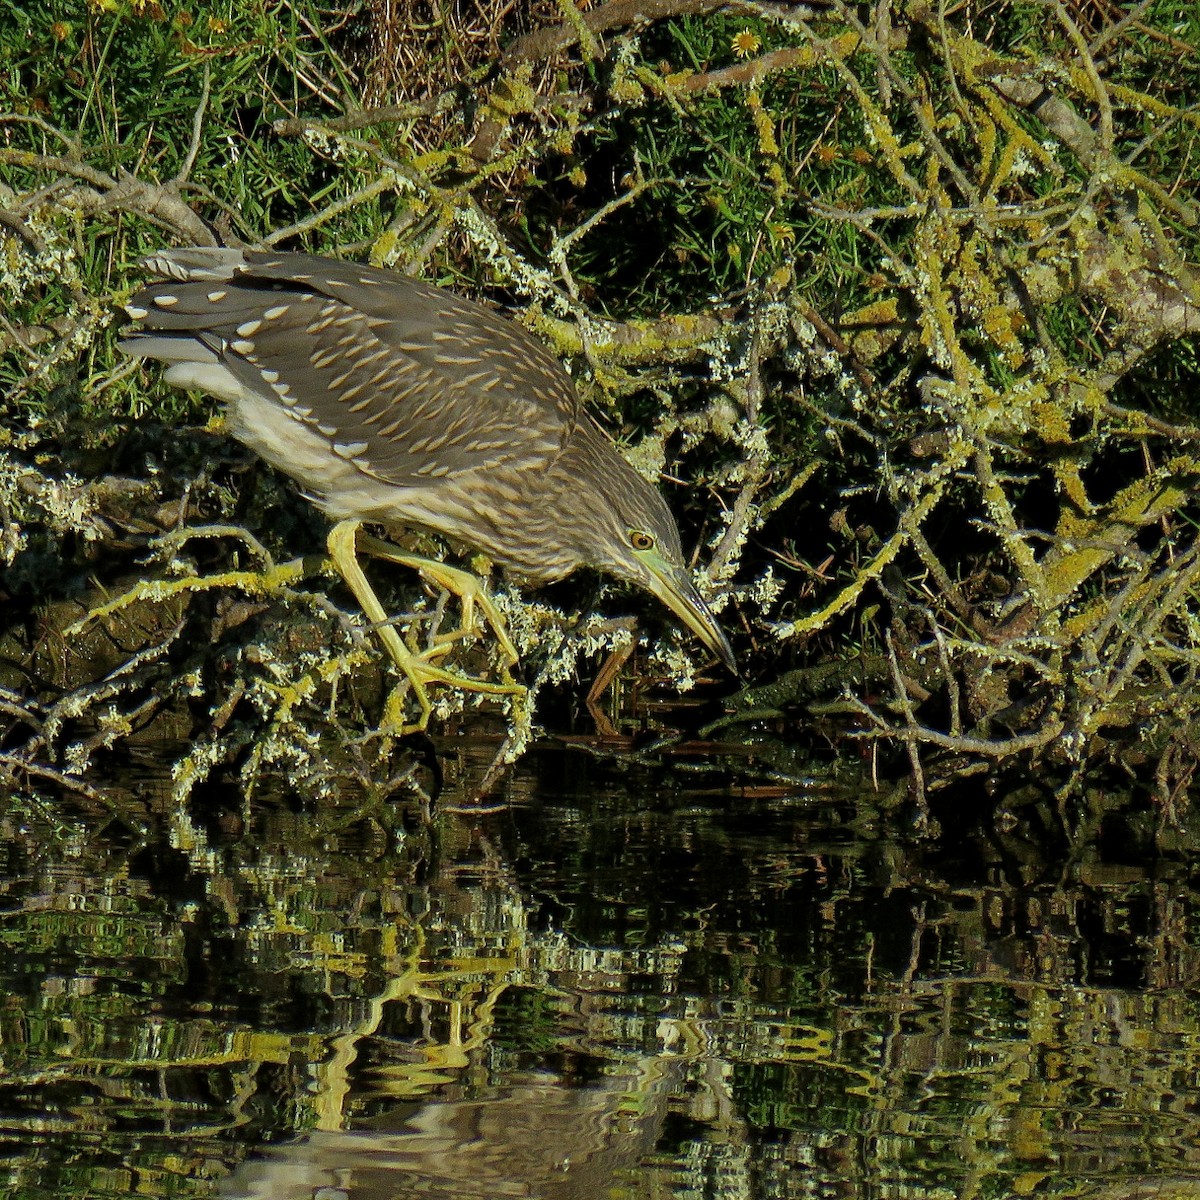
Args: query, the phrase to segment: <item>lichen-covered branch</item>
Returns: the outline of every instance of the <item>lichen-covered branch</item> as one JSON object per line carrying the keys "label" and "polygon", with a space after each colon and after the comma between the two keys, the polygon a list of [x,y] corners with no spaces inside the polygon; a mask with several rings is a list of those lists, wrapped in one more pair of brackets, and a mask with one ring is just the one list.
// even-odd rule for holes
{"label": "lichen-covered branch", "polygon": [[[750,679],[739,695],[623,596],[583,586],[558,606],[505,593],[502,600],[543,700],[616,651],[621,675],[704,688],[724,701],[723,731],[769,719],[792,737],[868,737],[930,789],[942,760],[1082,766],[1139,755],[1171,797],[1200,711],[1195,339],[1200,330],[1200,213],[1183,183],[1197,174],[1200,70],[1153,6],[1085,31],[1074,6],[999,7],[990,22],[923,0],[873,6],[613,0],[590,8],[487,5],[420,30],[373,9],[362,37],[314,9],[271,31],[226,13],[182,29],[120,5],[90,13],[78,28],[27,21],[48,48],[0,113],[0,370],[0,602],[11,612],[0,714],[13,730],[4,753],[51,773],[98,761],[139,723],[195,710],[181,789],[232,761],[314,763],[317,727],[378,721],[386,685],[364,660],[352,616],[314,586],[246,589],[265,558],[282,563],[313,550],[302,503],[203,429],[207,411],[164,393],[138,369],[118,371],[112,334],[139,255],[161,242],[239,241],[353,256],[428,276],[505,307],[567,363],[587,401],[640,469],[661,482],[694,551],[699,578],[734,633]],[[144,625],[142,642],[124,625],[116,655],[165,648],[125,675],[106,657],[89,680],[52,677],[27,631],[63,602],[76,621],[82,596],[92,608],[122,596]],[[151,538],[190,525],[244,528],[251,537],[178,538],[168,556],[144,562]],[[181,618],[219,633],[208,653],[191,659],[168,633]],[[419,636],[438,623],[437,601],[397,586]],[[53,84],[82,65],[104,77],[88,105]],[[545,707],[509,731],[506,755],[524,747]],[[100,31],[123,42],[121,62],[95,56]],[[603,718],[610,733],[645,717],[617,711]],[[151,683],[174,700],[146,706]]]}

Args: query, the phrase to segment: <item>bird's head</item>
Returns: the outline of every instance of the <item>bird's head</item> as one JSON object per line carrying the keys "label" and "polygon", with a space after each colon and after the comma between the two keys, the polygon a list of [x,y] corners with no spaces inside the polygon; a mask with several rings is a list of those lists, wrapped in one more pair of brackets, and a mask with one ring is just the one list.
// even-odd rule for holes
{"label": "bird's head", "polygon": [[588,565],[634,583],[656,596],[735,675],[737,669],[732,649],[713,612],[699,594],[686,563],[676,522],[659,491],[641,477],[606,440],[591,444],[584,457],[591,486],[575,492],[573,533],[581,560]]}

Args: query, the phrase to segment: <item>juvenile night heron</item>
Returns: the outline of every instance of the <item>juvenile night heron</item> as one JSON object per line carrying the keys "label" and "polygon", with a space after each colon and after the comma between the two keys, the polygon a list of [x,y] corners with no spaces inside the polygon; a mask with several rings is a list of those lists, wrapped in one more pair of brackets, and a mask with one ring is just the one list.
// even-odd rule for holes
{"label": "juvenile night heron", "polygon": [[160,252],[145,261],[159,279],[136,294],[126,311],[143,325],[121,342],[126,353],[167,363],[166,382],[207,392],[227,402],[229,432],[302,486],[309,497],[336,522],[329,536],[329,553],[392,657],[411,682],[426,721],[429,711],[427,685],[437,683],[488,691],[513,690],[512,686],[467,680],[437,665],[449,644],[415,652],[400,638],[358,564],[359,552],[407,564],[462,598],[464,634],[478,604],[512,662],[517,658],[500,616],[473,574],[406,554],[360,530],[363,523],[436,532],[481,552],[520,580],[538,586],[587,566],[632,582],[658,596],[730,670],[735,664],[728,641],[691,580],[675,523],[661,495],[628,464],[584,410],[566,371],[528,332],[488,309],[447,291],[393,272],[300,254],[205,248]]}

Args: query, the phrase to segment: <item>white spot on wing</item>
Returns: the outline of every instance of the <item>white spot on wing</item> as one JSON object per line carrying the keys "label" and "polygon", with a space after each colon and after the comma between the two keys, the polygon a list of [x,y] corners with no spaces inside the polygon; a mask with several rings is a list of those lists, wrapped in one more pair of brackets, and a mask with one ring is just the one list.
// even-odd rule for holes
{"label": "white spot on wing", "polygon": [[255,319],[238,325],[236,331],[240,337],[249,338],[258,331],[263,321]]}

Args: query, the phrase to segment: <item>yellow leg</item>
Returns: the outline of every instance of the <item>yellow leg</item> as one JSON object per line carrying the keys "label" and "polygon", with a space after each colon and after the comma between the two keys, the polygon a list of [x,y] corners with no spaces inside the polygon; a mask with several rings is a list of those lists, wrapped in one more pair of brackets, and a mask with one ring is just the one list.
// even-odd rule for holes
{"label": "yellow leg", "polygon": [[407,566],[460,599],[462,616],[459,629],[441,636],[441,640],[452,642],[471,635],[474,631],[474,613],[477,605],[510,664],[518,663],[519,656],[510,638],[504,621],[481,580],[474,574],[437,561],[405,553],[389,543],[360,532],[357,541],[358,551],[387,561]]}
{"label": "yellow leg", "polygon": [[438,666],[434,660],[443,656],[449,648],[449,643],[434,646],[420,654],[407,647],[392,623],[358,562],[359,551],[412,567],[462,599],[463,626],[450,637],[450,641],[467,634],[472,626],[475,604],[484,612],[505,653],[515,663],[517,656],[498,613],[477,577],[445,565],[402,553],[387,543],[361,533],[358,520],[345,520],[335,525],[328,537],[327,546],[334,565],[349,587],[391,658],[410,683],[421,712],[418,722],[404,730],[424,730],[432,709],[427,688],[433,684],[489,694],[521,695],[526,689],[514,682],[490,683],[460,675]]}

